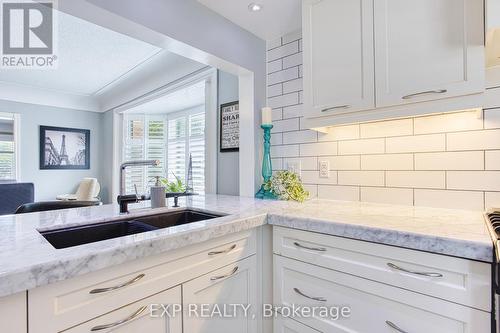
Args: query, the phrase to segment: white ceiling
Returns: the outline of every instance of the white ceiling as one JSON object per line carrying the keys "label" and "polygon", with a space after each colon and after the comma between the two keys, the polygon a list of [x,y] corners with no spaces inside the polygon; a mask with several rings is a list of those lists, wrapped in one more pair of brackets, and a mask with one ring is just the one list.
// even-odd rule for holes
{"label": "white ceiling", "polygon": [[96,93],[159,52],[160,48],[101,27],[58,11],[58,31],[56,37],[58,45],[55,52],[58,58],[57,69],[51,70],[16,69],[12,70],[8,69],[0,70],[0,81],[14,84],[46,89],[58,92],[89,96]]}
{"label": "white ceiling", "polygon": [[205,82],[203,81],[175,91],[161,97],[129,109],[125,112],[128,113],[164,114],[187,109],[204,104],[205,102]]}
{"label": "white ceiling", "polygon": [[[301,0],[197,0],[202,4],[264,40],[272,40],[280,37],[286,34],[300,29],[301,25]],[[251,3],[256,3],[260,4],[264,7],[258,12],[250,12],[247,6]]]}

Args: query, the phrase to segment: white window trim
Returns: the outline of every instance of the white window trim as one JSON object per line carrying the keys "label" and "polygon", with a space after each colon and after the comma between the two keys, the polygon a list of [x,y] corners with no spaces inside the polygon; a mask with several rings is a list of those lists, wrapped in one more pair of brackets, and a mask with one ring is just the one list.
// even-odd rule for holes
{"label": "white window trim", "polygon": [[14,139],[14,152],[15,166],[14,170],[15,174],[14,180],[17,182],[21,181],[20,155],[20,147],[21,147],[20,143],[21,139],[20,130],[20,114],[16,113],[0,112],[0,117],[5,118],[12,118],[14,123],[13,125]]}
{"label": "white window trim", "polygon": [[189,75],[164,86],[118,107],[113,110],[113,152],[112,191],[112,202],[116,202],[116,198],[119,193],[119,167],[122,162],[123,144],[123,113],[129,109],[169,94],[175,91],[191,85],[202,80],[206,81],[205,119],[206,125],[205,132],[206,138],[205,161],[205,193],[216,193],[217,185],[217,128],[218,124],[217,117],[217,88],[218,84],[217,77],[217,70],[214,68],[204,68]]}

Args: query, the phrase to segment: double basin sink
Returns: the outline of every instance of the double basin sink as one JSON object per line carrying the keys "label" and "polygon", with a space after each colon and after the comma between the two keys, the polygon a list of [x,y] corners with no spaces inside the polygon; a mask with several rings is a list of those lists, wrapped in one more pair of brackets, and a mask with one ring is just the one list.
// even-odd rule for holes
{"label": "double basin sink", "polygon": [[223,214],[214,213],[188,209],[183,209],[159,214],[115,221],[50,230],[39,232],[55,249],[61,249],[101,241],[155,230],[175,226],[211,219],[223,216]]}

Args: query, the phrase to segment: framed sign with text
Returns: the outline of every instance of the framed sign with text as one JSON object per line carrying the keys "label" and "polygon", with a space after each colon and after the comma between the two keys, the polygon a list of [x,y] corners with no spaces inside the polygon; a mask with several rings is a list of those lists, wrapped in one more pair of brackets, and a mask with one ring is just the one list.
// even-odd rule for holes
{"label": "framed sign with text", "polygon": [[239,151],[239,101],[223,104],[220,107],[220,152]]}

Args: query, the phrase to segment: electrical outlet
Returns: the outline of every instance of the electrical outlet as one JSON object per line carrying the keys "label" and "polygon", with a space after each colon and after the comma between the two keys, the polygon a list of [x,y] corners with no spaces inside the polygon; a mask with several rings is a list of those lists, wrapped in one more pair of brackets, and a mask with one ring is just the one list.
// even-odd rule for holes
{"label": "electrical outlet", "polygon": [[322,178],[329,178],[329,161],[325,160],[321,160],[323,161],[319,161],[319,177]]}
{"label": "electrical outlet", "polygon": [[300,177],[301,173],[301,161],[299,160],[296,160],[292,161],[288,161],[286,167],[288,171],[293,172],[299,175]]}

